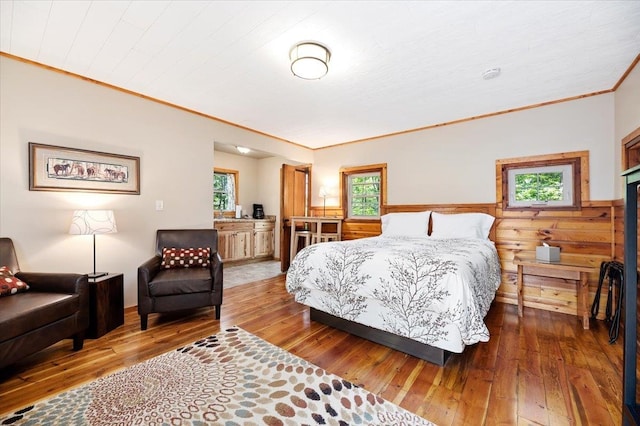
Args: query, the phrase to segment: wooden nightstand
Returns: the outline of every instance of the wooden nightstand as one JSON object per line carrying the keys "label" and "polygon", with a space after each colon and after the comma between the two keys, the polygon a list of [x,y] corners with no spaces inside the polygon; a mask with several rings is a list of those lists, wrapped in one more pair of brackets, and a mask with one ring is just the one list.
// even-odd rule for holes
{"label": "wooden nightstand", "polygon": [[590,312],[588,299],[589,295],[588,278],[588,274],[599,273],[599,267],[579,258],[571,258],[565,255],[561,254],[560,261],[554,262],[547,262],[536,259],[535,252],[526,252],[517,254],[514,258],[513,262],[517,267],[517,283],[518,313],[521,318],[523,315],[523,287],[524,275],[533,275],[545,277],[550,277],[566,279],[575,281],[577,286],[577,306],[576,313],[581,319],[584,329],[589,329],[589,322]]}
{"label": "wooden nightstand", "polygon": [[117,327],[124,324],[124,306],[123,283],[123,273],[108,274],[108,275],[94,279],[89,279],[90,299],[90,323],[87,332],[87,338],[98,338]]}

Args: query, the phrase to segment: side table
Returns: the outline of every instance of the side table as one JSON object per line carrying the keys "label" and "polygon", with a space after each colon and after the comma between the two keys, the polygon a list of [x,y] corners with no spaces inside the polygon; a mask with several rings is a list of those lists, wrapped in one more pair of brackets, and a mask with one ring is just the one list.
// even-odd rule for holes
{"label": "side table", "polygon": [[513,262],[517,267],[517,287],[518,313],[519,317],[523,317],[523,285],[524,275],[532,275],[546,277],[561,278],[576,281],[577,287],[577,316],[581,318],[584,330],[589,328],[590,309],[588,303],[589,294],[588,275],[591,273],[599,274],[599,266],[595,266],[586,261],[577,258],[573,259],[561,254],[560,261],[554,262],[547,262],[536,259],[535,252],[525,252],[517,254],[514,258]]}
{"label": "side table", "polygon": [[87,332],[87,338],[98,338],[117,327],[124,324],[124,306],[123,283],[123,273],[117,273],[113,274],[111,273],[104,276],[93,279],[89,279],[90,309],[90,323]]}

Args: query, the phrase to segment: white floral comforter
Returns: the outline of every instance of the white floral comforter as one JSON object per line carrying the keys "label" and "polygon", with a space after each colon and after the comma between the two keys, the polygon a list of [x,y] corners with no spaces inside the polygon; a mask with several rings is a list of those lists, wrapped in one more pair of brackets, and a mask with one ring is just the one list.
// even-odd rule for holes
{"label": "white floral comforter", "polygon": [[465,346],[489,339],[489,332],[483,320],[489,309],[501,280],[500,262],[494,244],[490,240],[468,239],[447,239],[388,237],[380,236],[355,240],[315,244],[304,248],[294,258],[286,277],[286,290],[295,296],[296,301],[338,317],[396,334],[452,352],[462,352]]}

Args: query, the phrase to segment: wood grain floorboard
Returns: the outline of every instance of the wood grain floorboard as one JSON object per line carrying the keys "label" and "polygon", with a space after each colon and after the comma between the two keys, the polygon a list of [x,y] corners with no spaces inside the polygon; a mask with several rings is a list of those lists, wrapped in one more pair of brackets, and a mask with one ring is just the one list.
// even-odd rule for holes
{"label": "wood grain floorboard", "polygon": [[615,344],[608,344],[608,329],[602,321],[592,322],[590,330],[584,330],[576,316],[526,308],[524,318],[518,318],[516,306],[495,302],[486,319],[491,335],[490,342],[469,346],[463,354],[454,354],[443,368],[309,320],[309,309],[296,303],[284,288],[284,276],[225,289],[221,320],[214,320],[214,310],[208,308],[182,313],[149,316],[149,330],[141,331],[136,308],[126,309],[124,325],[95,340],[86,340],[83,350],[73,353],[70,340],[63,341],[0,371],[0,412],[8,412],[161,354],[236,325],[286,350],[385,398],[440,425],[522,425],[539,424],[560,425],[621,424],[621,406],[622,336]]}

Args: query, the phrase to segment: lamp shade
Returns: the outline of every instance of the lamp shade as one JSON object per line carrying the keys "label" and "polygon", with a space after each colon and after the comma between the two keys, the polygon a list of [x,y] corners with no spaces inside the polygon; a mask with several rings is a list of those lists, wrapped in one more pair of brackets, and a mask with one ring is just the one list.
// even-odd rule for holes
{"label": "lamp shade", "polygon": [[326,75],[328,71],[328,64],[331,55],[327,48],[317,43],[309,42],[303,42],[295,45],[290,51],[291,69],[292,73],[300,78],[310,80],[319,79]]}
{"label": "lamp shade", "polygon": [[117,228],[113,210],[76,210],[74,212],[69,230],[69,234],[78,235],[92,235],[112,233],[117,233]]}
{"label": "lamp shade", "polygon": [[324,186],[321,186],[319,190],[319,197],[320,197],[324,198],[329,196],[330,194],[328,188]]}

